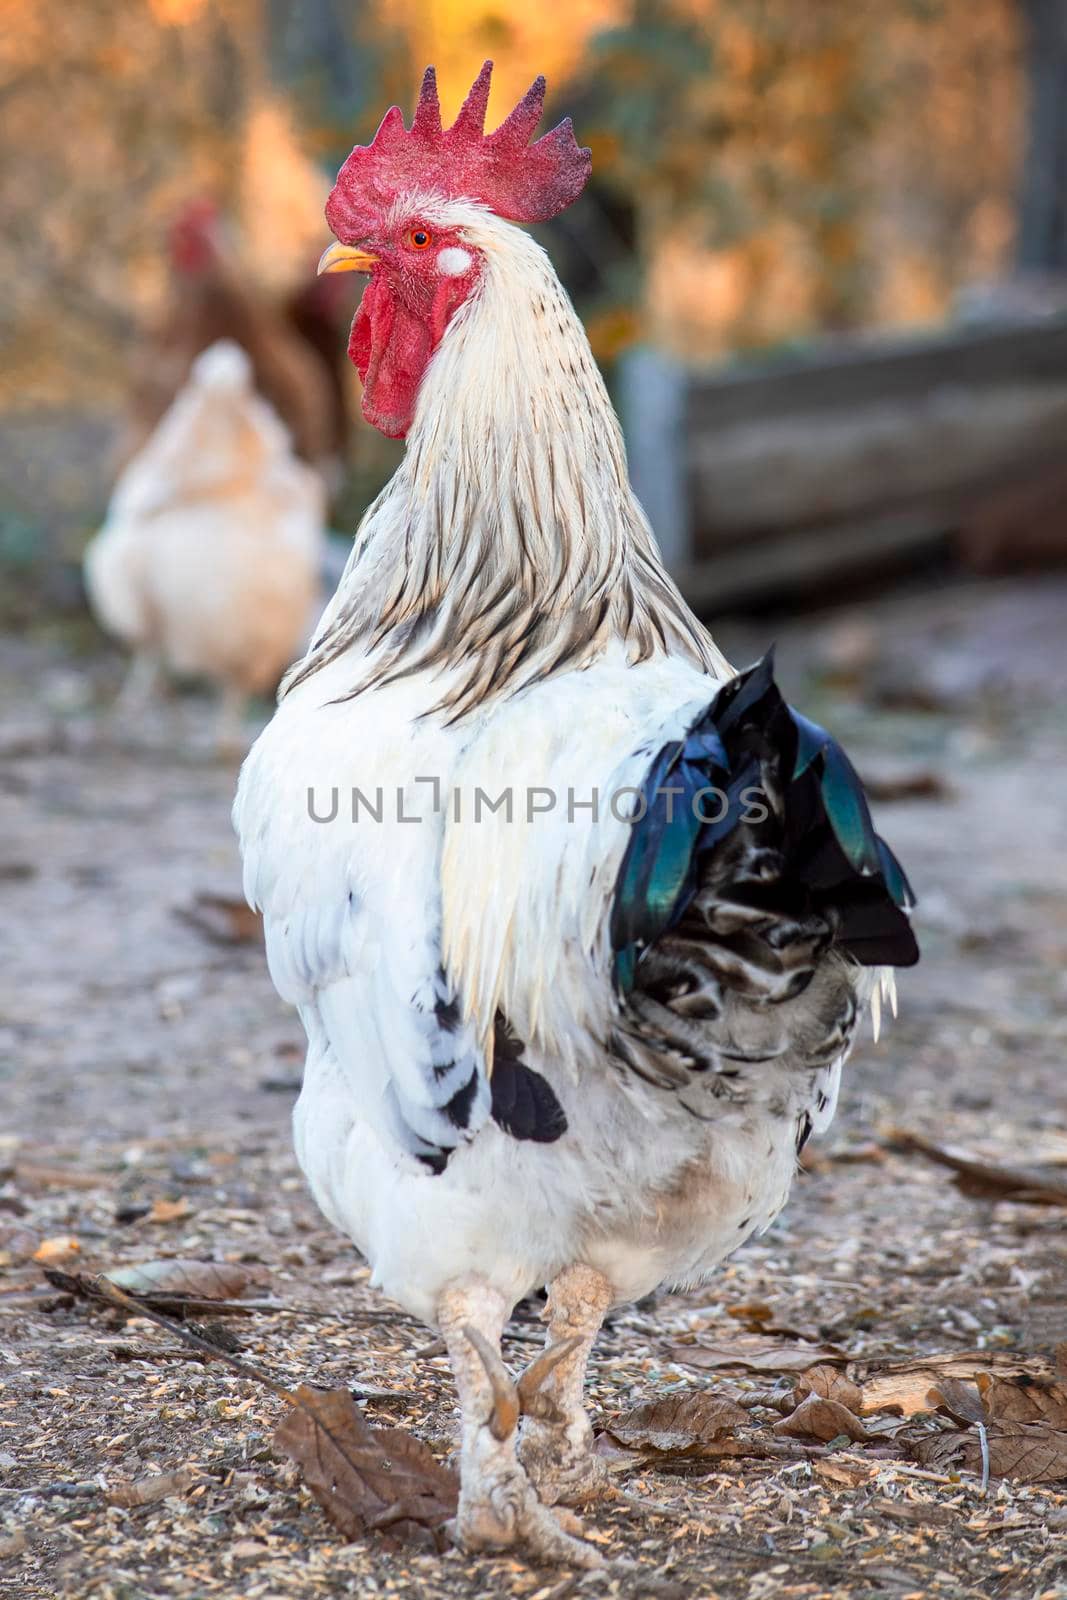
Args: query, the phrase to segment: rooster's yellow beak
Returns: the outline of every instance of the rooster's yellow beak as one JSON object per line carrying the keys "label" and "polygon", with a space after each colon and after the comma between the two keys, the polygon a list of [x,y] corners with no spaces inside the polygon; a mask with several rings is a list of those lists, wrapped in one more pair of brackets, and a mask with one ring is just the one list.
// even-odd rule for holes
{"label": "rooster's yellow beak", "polygon": [[342,272],[371,272],[379,257],[357,247],[334,241],[323,253],[317,266],[317,275]]}

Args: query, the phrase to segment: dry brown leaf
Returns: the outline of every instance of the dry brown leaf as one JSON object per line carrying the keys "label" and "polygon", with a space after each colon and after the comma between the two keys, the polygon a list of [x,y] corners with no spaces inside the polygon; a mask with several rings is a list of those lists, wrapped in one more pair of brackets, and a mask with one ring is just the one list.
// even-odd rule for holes
{"label": "dry brown leaf", "polygon": [[174,914],[215,943],[226,945],[261,943],[263,936],[262,918],[259,913],[251,909],[243,898],[230,897],[208,892],[196,894],[191,904],[174,908]]}
{"label": "dry brown leaf", "polygon": [[394,1538],[426,1543],[440,1549],[445,1541],[445,1523],[456,1514],[459,1481],[454,1473],[440,1464],[421,1440],[402,1429],[371,1426],[346,1388],[317,1392],[302,1383],[291,1397],[292,1407],[274,1433],[274,1448],[294,1462],[330,1520],[350,1540],[372,1531],[381,1531]]}
{"label": "dry brown leaf", "polygon": [[921,1154],[956,1173],[955,1184],[961,1192],[971,1197],[1010,1200],[1027,1203],[1067,1206],[1067,1176],[1054,1166],[1020,1166],[1006,1165],[974,1157],[954,1148],[939,1145],[907,1130],[894,1130],[889,1137],[890,1147],[899,1152]]}
{"label": "dry brown leaf", "polygon": [[853,1488],[869,1481],[883,1463],[877,1464],[848,1460],[836,1455],[828,1459],[817,1459],[812,1462],[812,1471],[817,1478],[828,1484]]}
{"label": "dry brown leaf", "polygon": [[667,1454],[678,1456],[722,1455],[724,1442],[730,1441],[738,1428],[751,1426],[750,1415],[731,1399],[700,1390],[673,1394],[637,1407],[611,1422],[605,1430],[616,1443],[640,1454]]}
{"label": "dry brown leaf", "polygon": [[872,1437],[854,1412],[837,1401],[810,1392],[790,1415],[775,1422],[772,1431],[777,1435],[814,1439],[824,1444],[843,1435],[855,1442],[866,1442]]}
{"label": "dry brown leaf", "polygon": [[806,1395],[815,1395],[825,1399],[832,1400],[858,1415],[861,1408],[862,1392],[859,1386],[838,1368],[827,1364],[819,1364],[798,1375],[795,1387],[795,1397],[798,1404]]}
{"label": "dry brown leaf", "polygon": [[129,1483],[112,1485],[109,1489],[107,1497],[110,1503],[122,1508],[132,1508],[155,1503],[173,1495],[182,1495],[197,1482],[199,1475],[198,1469],[192,1465],[186,1465],[172,1472],[150,1475]]}
{"label": "dry brown leaf", "polygon": [[848,1360],[847,1352],[835,1346],[783,1341],[752,1335],[739,1335],[727,1344],[671,1346],[668,1354],[671,1361],[703,1370],[736,1371],[754,1371],[764,1373],[799,1373],[825,1362],[843,1364]]}
{"label": "dry brown leaf", "polygon": [[157,1199],[151,1207],[146,1220],[153,1224],[168,1224],[188,1217],[190,1213],[190,1207],[188,1199],[184,1196],[176,1200]]}
{"label": "dry brown leaf", "polygon": [[98,1301],[101,1297],[98,1283],[111,1284],[146,1310],[161,1313],[167,1312],[181,1318],[204,1311],[250,1315],[265,1304],[260,1301],[242,1302],[239,1298],[249,1285],[250,1275],[245,1269],[232,1265],[176,1259],[165,1259],[108,1270],[97,1278],[45,1265],[43,1274],[56,1289],[89,1301]]}
{"label": "dry brown leaf", "polygon": [[749,1323],[762,1324],[773,1322],[774,1318],[773,1309],[767,1304],[760,1302],[750,1302],[726,1308],[726,1314],[732,1318]]}
{"label": "dry brown leaf", "polygon": [[928,1400],[932,1406],[945,1411],[959,1423],[966,1425],[986,1422],[985,1411],[977,1387],[955,1377],[942,1376],[928,1394]]}
{"label": "dry brown leaf", "polygon": [[107,1279],[130,1294],[154,1302],[164,1300],[220,1301],[238,1299],[249,1286],[250,1277],[248,1271],[237,1265],[176,1258],[165,1258],[109,1270],[103,1274]]}
{"label": "dry brown leaf", "polygon": [[[987,1436],[990,1475],[994,1477],[1007,1477],[1033,1483],[1049,1483],[1067,1480],[1067,1431],[1053,1428],[1046,1423],[1007,1423],[988,1429]],[[911,1451],[920,1463],[943,1470],[960,1467],[977,1474],[983,1470],[981,1440],[977,1429],[924,1436],[912,1442]]]}
{"label": "dry brown leaf", "polygon": [[976,1381],[978,1374],[984,1372],[997,1376],[1052,1377],[1051,1364],[1041,1358],[1017,1356],[1010,1352],[978,1351],[934,1355],[916,1360],[872,1365],[861,1381],[860,1415],[865,1416],[884,1411],[895,1412],[905,1417],[933,1409],[937,1403],[930,1395],[947,1377],[968,1382]]}
{"label": "dry brown leaf", "polygon": [[1029,1378],[1025,1376],[1013,1378],[1000,1378],[983,1372],[975,1379],[985,1412],[985,1419],[995,1424],[1045,1422],[1057,1429],[1067,1431],[1067,1383]]}
{"label": "dry brown leaf", "polygon": [[33,1253],[33,1260],[43,1265],[47,1265],[72,1259],[80,1253],[81,1247],[79,1240],[73,1236],[56,1236],[45,1239]]}

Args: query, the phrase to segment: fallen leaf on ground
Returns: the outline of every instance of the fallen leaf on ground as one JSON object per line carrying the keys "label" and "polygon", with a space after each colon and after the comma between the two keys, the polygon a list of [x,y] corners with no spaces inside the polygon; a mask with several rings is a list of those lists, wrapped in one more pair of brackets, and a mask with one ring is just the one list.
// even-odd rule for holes
{"label": "fallen leaf on ground", "polygon": [[259,913],[251,909],[243,898],[230,897],[208,892],[196,894],[190,905],[174,907],[174,914],[213,942],[226,945],[261,943],[263,938],[262,918]]}
{"label": "fallen leaf on ground", "polygon": [[674,1394],[639,1406],[610,1422],[604,1431],[617,1443],[637,1453],[681,1456],[722,1455],[724,1442],[731,1439],[738,1428],[751,1426],[750,1415],[732,1400],[703,1390]]}
{"label": "fallen leaf on ground", "polygon": [[[226,1312],[249,1315],[264,1305],[262,1301],[244,1301],[240,1299],[249,1285],[251,1275],[244,1269],[234,1265],[178,1259],[163,1259],[107,1270],[100,1276],[148,1309],[181,1317],[204,1311],[220,1314]],[[94,1277],[45,1266],[45,1276],[55,1288],[90,1301],[98,1301],[101,1297]]]}
{"label": "fallen leaf on ground", "polygon": [[817,1478],[828,1484],[853,1488],[869,1481],[879,1469],[879,1464],[849,1460],[835,1456],[828,1459],[815,1460],[812,1464],[812,1471]]}
{"label": "fallen leaf on ground", "polygon": [[939,1145],[907,1130],[893,1130],[888,1139],[889,1147],[899,1153],[918,1153],[956,1173],[955,1186],[968,1197],[1010,1200],[1026,1203],[1067,1206],[1067,1177],[1060,1168],[1051,1165],[1029,1166],[1007,1165],[972,1156],[958,1149]]}
{"label": "fallen leaf on ground", "polygon": [[174,1298],[219,1301],[239,1298],[249,1286],[249,1273],[238,1265],[174,1258],[165,1258],[106,1270],[104,1277],[131,1295],[146,1298]]}
{"label": "fallen leaf on ground", "polygon": [[[990,1476],[1018,1479],[1031,1483],[1051,1483],[1067,1479],[1067,1432],[1044,1423],[1008,1423],[986,1430]],[[946,1470],[959,1466],[977,1474],[983,1470],[981,1439],[977,1428],[927,1435],[912,1442],[911,1449],[914,1458],[924,1465]]]}
{"label": "fallen leaf on ground", "polygon": [[70,1236],[56,1236],[45,1239],[33,1253],[33,1260],[42,1264],[49,1264],[71,1259],[80,1254],[81,1246],[77,1238]]}
{"label": "fallen leaf on ground", "polygon": [[1038,1357],[1020,1357],[1009,1352],[976,1351],[933,1355],[916,1360],[873,1364],[859,1382],[861,1390],[860,1415],[866,1416],[885,1411],[896,1412],[904,1417],[934,1409],[938,1401],[930,1395],[946,1378],[975,1382],[981,1372],[1000,1377],[1052,1378],[1052,1368],[1050,1362]]}
{"label": "fallen leaf on ground", "polygon": [[168,1224],[188,1217],[190,1213],[190,1207],[188,1199],[184,1196],[176,1200],[157,1199],[152,1205],[147,1215],[147,1222],[154,1224]]}
{"label": "fallen leaf on ground", "polygon": [[752,1302],[726,1308],[726,1315],[742,1323],[748,1332],[763,1337],[773,1336],[778,1339],[797,1341],[810,1340],[817,1343],[818,1335],[809,1329],[776,1322],[773,1308],[761,1302]]}
{"label": "fallen leaf on ground", "polygon": [[726,1308],[726,1314],[732,1318],[749,1323],[764,1324],[773,1322],[774,1318],[773,1308],[763,1302],[753,1302],[736,1305]]}
{"label": "fallen leaf on ground", "polygon": [[1045,1421],[1055,1428],[1067,1431],[1067,1383],[1060,1381],[1048,1381],[1021,1376],[1014,1378],[1002,1378],[981,1372],[975,1379],[988,1422],[996,1423]]}
{"label": "fallen leaf on ground", "polygon": [[107,1492],[108,1502],[121,1508],[133,1508],[158,1502],[170,1496],[183,1494],[198,1481],[199,1473],[195,1466],[187,1465],[170,1472],[150,1475],[132,1482],[112,1485]]}
{"label": "fallen leaf on ground", "polygon": [[328,1517],[347,1538],[354,1539],[372,1530],[400,1539],[422,1542],[440,1549],[445,1541],[445,1523],[456,1514],[459,1480],[451,1470],[441,1465],[423,1442],[403,1429],[371,1426],[345,1388],[319,1392],[302,1383],[292,1396],[293,1405],[274,1434],[274,1449],[294,1462]]}
{"label": "fallen leaf on ground", "polygon": [[756,1336],[739,1335],[724,1345],[686,1345],[672,1346],[668,1353],[670,1361],[704,1370],[739,1371],[754,1371],[764,1373],[799,1373],[825,1362],[844,1364],[848,1359],[847,1352],[835,1346],[799,1342],[793,1343]]}
{"label": "fallen leaf on ground", "polygon": [[929,1392],[928,1400],[939,1409],[943,1410],[963,1425],[987,1422],[986,1413],[977,1387],[954,1377],[943,1376]]}
{"label": "fallen leaf on ground", "polygon": [[858,1415],[860,1410],[862,1395],[861,1388],[836,1366],[819,1364],[798,1375],[795,1387],[795,1394],[798,1404],[806,1395],[813,1395],[839,1403]]}
{"label": "fallen leaf on ground", "polygon": [[804,1398],[790,1415],[775,1422],[772,1431],[777,1435],[813,1439],[825,1443],[842,1435],[855,1442],[865,1442],[872,1437],[854,1412],[840,1402],[811,1393]]}

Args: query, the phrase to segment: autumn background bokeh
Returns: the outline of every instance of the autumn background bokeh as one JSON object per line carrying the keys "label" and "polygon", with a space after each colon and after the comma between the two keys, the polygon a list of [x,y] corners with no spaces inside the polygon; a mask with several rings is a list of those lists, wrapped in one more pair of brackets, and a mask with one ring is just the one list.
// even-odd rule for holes
{"label": "autumn background bokeh", "polygon": [[[321,208],[334,170],[355,140],[368,137],[392,100],[409,107],[425,61],[436,62],[446,112],[457,107],[484,55],[496,62],[489,123],[503,116],[538,70],[548,75],[552,108],[569,110],[593,151],[596,188],[566,231],[579,238],[600,295],[590,309],[603,352],[640,332],[693,355],[795,339],[816,329],[923,322],[942,316],[959,289],[999,274],[1012,250],[1023,128],[1021,16],[1014,0],[912,0],[807,6],[788,0],[578,0],[562,9],[461,0],[381,0],[376,6],[329,0],[87,0],[78,6],[7,3],[3,52],[6,149],[4,275],[14,383],[25,401],[100,399],[122,392],[115,357],[139,320],[157,311],[166,284],[162,255],[170,215],[184,198],[210,191],[234,213],[251,273],[274,284],[295,275],[326,237]],[[614,212],[633,213],[620,231]]]}
{"label": "autumn background bokeh", "polygon": [[[699,362],[800,347],[824,335],[935,326],[1010,272],[1020,253],[1020,221],[1034,164],[1027,161],[1027,13],[1064,14],[1048,0],[585,0],[543,8],[497,0],[80,0],[4,1],[0,63],[3,129],[3,344],[0,550],[8,564],[57,553],[72,561],[107,500],[109,465],[139,338],[166,306],[168,226],[183,203],[207,195],[219,202],[248,281],[276,293],[299,280],[328,238],[321,211],[333,173],[355,140],[367,139],[390,102],[410,108],[422,66],[437,63],[445,112],[455,109],[485,55],[497,62],[489,122],[500,119],[537,71],[549,76],[549,115],[568,111],[594,156],[594,182],[580,203],[543,233],[607,368],[636,344]],[[396,456],[359,423],[337,525],[346,530]]]}

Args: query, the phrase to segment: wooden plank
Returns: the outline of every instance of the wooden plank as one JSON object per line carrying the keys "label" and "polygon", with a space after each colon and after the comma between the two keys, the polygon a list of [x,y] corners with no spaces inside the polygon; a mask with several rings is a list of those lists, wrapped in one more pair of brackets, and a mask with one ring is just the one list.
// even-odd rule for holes
{"label": "wooden plank", "polygon": [[930,509],[899,513],[864,521],[791,532],[723,550],[675,573],[684,597],[700,613],[707,615],[817,589],[823,592],[829,584],[848,581],[878,569],[908,566],[946,547],[951,523],[944,515]]}
{"label": "wooden plank", "polygon": [[839,410],[806,410],[708,429],[690,445],[689,494],[695,550],[705,551],[767,531],[881,514],[936,497],[965,495],[987,475],[1006,475],[1019,460],[1038,450],[1062,448],[1067,436],[1067,374],[1057,383],[943,389],[907,402],[878,399]]}
{"label": "wooden plank", "polygon": [[852,409],[876,402],[911,401],[942,388],[1050,382],[1067,378],[1067,314],[995,328],[956,329],[945,334],[891,338],[850,346],[820,346],[815,350],[712,371],[690,371],[688,383],[687,428],[690,442],[721,426],[760,421],[789,414]]}

